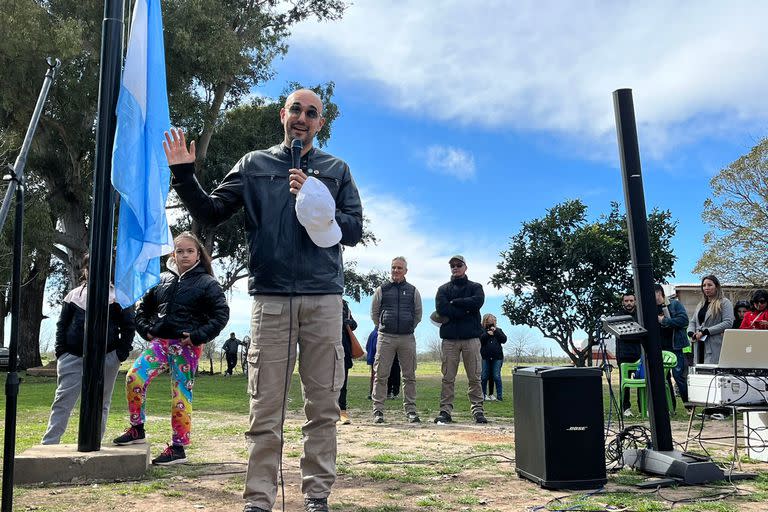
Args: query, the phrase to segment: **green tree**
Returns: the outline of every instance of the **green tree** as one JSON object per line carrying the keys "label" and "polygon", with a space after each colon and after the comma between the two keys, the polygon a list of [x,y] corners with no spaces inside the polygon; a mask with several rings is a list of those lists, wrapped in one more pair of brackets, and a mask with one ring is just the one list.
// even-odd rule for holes
{"label": "green tree", "polygon": [[768,286],[768,138],[764,138],[745,155],[736,160],[711,179],[712,196],[705,200],[702,218],[709,228],[704,238],[705,250],[693,271],[701,274],[710,273],[718,275],[722,281],[749,284],[759,287]]}
{"label": "green tree", "polygon": [[[338,106],[333,102],[334,82],[311,86],[291,82],[274,102],[258,97],[249,103],[232,109],[225,113],[211,140],[201,183],[205,190],[211,190],[219,183],[243,155],[255,149],[269,147],[283,142],[284,130],[279,118],[279,113],[289,93],[297,89],[306,87],[316,92],[323,101],[323,115],[327,121],[317,136],[317,146],[324,147],[330,139],[333,122],[339,115]],[[197,228],[207,242],[213,258],[222,270],[220,280],[226,291],[239,280],[247,277],[249,252],[244,237],[245,214],[241,210],[227,221],[211,230]],[[363,272],[358,270],[356,261],[345,261],[344,271],[345,279],[345,295],[359,302],[363,296],[372,294],[377,286],[386,278],[386,273],[374,270]],[[378,242],[368,227],[368,222],[365,218],[362,244],[366,246],[374,245]],[[194,222],[185,214],[174,227],[174,231],[194,228]]]}
{"label": "green tree", "polygon": [[[509,248],[501,253],[502,258],[490,282],[497,288],[509,287],[512,293],[506,297],[501,309],[513,324],[522,324],[537,328],[547,337],[554,339],[577,366],[583,366],[588,358],[595,339],[595,325],[601,315],[613,313],[618,307],[622,291],[632,288],[633,280],[625,216],[620,212],[618,203],[612,203],[610,212],[593,222],[588,222],[586,206],[580,200],[572,200],[553,206],[542,218],[524,222],[520,231],[511,237]],[[671,250],[671,240],[676,230],[676,223],[669,212],[655,210],[647,217],[655,280],[666,283],[666,278],[674,275],[673,268],[675,257]],[[591,346],[579,351],[574,344],[574,333],[585,331]]]}
{"label": "green tree", "polygon": [[[51,216],[50,223],[28,224],[29,229],[53,229],[53,236],[46,250],[62,264],[35,265],[35,276],[44,283],[52,269],[64,273],[57,281],[66,289],[75,283],[82,257],[87,248],[97,100],[103,2],[90,0],[0,0],[0,33],[7,36],[0,39],[0,69],[14,71],[0,73],[0,151],[12,162],[32,112],[45,69],[45,57],[51,55],[62,59],[62,66],[54,83],[38,129],[27,168],[34,172]],[[272,60],[288,51],[286,40],[292,26],[306,19],[333,20],[342,16],[346,4],[338,0],[208,0],[166,0],[163,4],[171,113],[176,124],[199,134],[198,156],[204,160],[210,140],[223,112],[237,105],[248,91],[272,76]],[[43,287],[30,304],[25,301],[25,311],[37,312],[26,319],[22,330],[32,333],[42,318]]]}

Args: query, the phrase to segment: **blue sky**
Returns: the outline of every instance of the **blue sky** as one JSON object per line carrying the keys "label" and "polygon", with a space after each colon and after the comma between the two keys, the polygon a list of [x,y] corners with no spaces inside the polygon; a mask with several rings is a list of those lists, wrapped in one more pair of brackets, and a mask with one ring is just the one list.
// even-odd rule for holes
{"label": "blue sky", "polygon": [[[276,77],[252,93],[275,98],[290,80],[310,84],[334,80],[336,84],[335,101],[341,109],[327,150],[349,162],[362,196],[365,213],[381,243],[377,247],[349,249],[344,257],[357,260],[361,269],[388,269],[392,256],[403,255],[409,259],[408,279],[422,291],[425,312],[433,310],[435,289],[449,278],[448,258],[456,252],[467,256],[469,277],[484,284],[487,296],[484,310],[498,315],[505,291],[492,289],[487,283],[510,236],[518,230],[522,221],[538,217],[557,202],[580,197],[594,217],[607,212],[611,201],[623,199],[611,92],[622,87],[633,88],[648,210],[656,206],[670,210],[679,223],[674,249],[678,258],[674,283],[694,282],[693,268],[700,254],[704,229],[700,216],[713,174],[749,150],[767,132],[768,106],[763,97],[768,84],[764,20],[768,18],[768,4],[757,2],[628,2],[487,1],[482,3],[455,1],[392,1],[356,0],[339,23],[306,22],[294,28],[287,57],[275,63]],[[238,291],[232,297],[233,317],[225,332],[247,333],[249,300]],[[357,337],[364,339],[373,327],[368,314],[369,300],[351,306],[360,326]],[[427,319],[416,332],[421,350],[438,335]],[[500,325],[515,334],[528,332],[500,318]],[[552,347],[537,333],[532,333],[538,345]]]}
{"label": "blue sky", "polygon": [[[328,150],[349,162],[375,234],[382,240],[377,247],[347,250],[345,257],[357,259],[361,268],[388,268],[390,258],[401,253],[409,259],[409,278],[421,291],[427,312],[433,310],[435,288],[449,278],[448,257],[456,252],[467,256],[469,277],[484,284],[488,297],[484,311],[499,315],[504,292],[487,284],[502,251],[522,221],[543,215],[546,209],[566,199],[581,198],[594,216],[607,212],[611,201],[623,200],[613,113],[612,91],[625,87],[633,88],[648,210],[656,206],[671,210],[679,225],[674,247],[677,258],[675,283],[694,282],[699,278],[691,273],[700,254],[705,228],[700,217],[712,175],[750,149],[767,130],[768,104],[763,100],[768,74],[758,66],[768,58],[761,21],[767,18],[768,6],[751,3],[684,2],[673,6],[666,2],[483,2],[401,2],[356,1],[339,23],[305,23],[295,28],[287,57],[276,64],[277,77],[254,93],[275,97],[290,79],[310,84],[332,80],[336,83],[335,100],[341,109]],[[369,301],[351,307],[363,334],[370,332]],[[421,348],[438,333],[427,320],[416,330]],[[500,325],[515,333],[527,332],[503,319]],[[533,344],[552,346],[541,339]]]}

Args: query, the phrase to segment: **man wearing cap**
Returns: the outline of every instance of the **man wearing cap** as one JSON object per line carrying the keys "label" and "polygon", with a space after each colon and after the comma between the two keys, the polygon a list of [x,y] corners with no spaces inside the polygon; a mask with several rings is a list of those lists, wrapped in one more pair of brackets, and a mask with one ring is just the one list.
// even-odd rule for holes
{"label": "man wearing cap", "polygon": [[452,423],[452,414],[455,391],[455,380],[460,359],[463,359],[464,365],[468,380],[468,396],[471,406],[471,411],[476,423],[486,424],[487,420],[484,414],[481,381],[481,371],[480,336],[483,332],[481,321],[480,310],[484,302],[484,293],[481,284],[469,281],[466,275],[467,266],[464,256],[456,255],[450,258],[451,280],[438,288],[436,296],[436,318],[446,321],[440,323],[440,330],[442,357],[442,384],[439,415],[433,420],[439,424]]}
{"label": "man wearing cap", "polygon": [[403,404],[407,420],[411,423],[419,423],[420,419],[416,410],[416,383],[415,379],[416,361],[416,344],[414,332],[422,316],[422,302],[418,290],[404,279],[408,271],[406,259],[401,255],[393,259],[391,265],[391,282],[379,286],[374,293],[371,308],[371,318],[379,330],[374,367],[375,378],[373,392],[373,417],[375,423],[384,423],[384,406],[387,395],[387,385],[394,358],[398,356],[403,377]]}
{"label": "man wearing cap", "polygon": [[[194,176],[195,142],[187,148],[182,130],[170,130],[164,145],[173,176],[172,185],[195,220],[206,225],[218,225],[243,207],[249,248],[249,292],[253,297],[249,359],[250,427],[246,433],[249,455],[244,494],[246,512],[272,511],[276,496],[284,411],[297,351],[307,419],[302,428],[305,450],[300,462],[305,512],[327,512],[327,499],[336,477],[336,423],[339,419],[338,396],[344,381],[344,352],[341,341],[343,274],[341,245],[354,246],[362,239],[362,207],[356,186],[346,162],[313,147],[313,139],[324,123],[321,99],[311,90],[298,90],[289,95],[279,115],[285,133],[283,144],[245,154],[210,195],[204,192]],[[300,169],[292,168],[291,147],[298,139],[302,144]]]}

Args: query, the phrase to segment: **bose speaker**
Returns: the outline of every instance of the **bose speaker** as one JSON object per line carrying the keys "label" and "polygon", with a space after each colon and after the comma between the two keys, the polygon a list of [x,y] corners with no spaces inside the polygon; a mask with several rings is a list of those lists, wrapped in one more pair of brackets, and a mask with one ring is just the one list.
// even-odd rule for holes
{"label": "bose speaker", "polygon": [[519,476],[530,480],[548,489],[592,489],[601,487],[606,484],[602,380],[602,371],[598,368],[548,367],[521,367],[514,370],[513,381],[516,471]]}

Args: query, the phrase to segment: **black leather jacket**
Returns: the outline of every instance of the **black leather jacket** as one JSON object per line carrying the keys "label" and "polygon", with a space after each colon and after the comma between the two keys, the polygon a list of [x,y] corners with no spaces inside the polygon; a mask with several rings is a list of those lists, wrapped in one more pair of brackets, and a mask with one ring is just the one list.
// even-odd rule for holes
{"label": "black leather jacket", "polygon": [[136,329],[145,340],[149,334],[155,337],[170,339],[181,339],[183,332],[189,332],[191,341],[197,346],[214,339],[225,326],[229,318],[229,310],[223,290],[215,278],[208,274],[202,265],[198,265],[179,276],[171,266],[168,272],[162,273],[160,283],[148,291],[139,303],[136,312]]}
{"label": "black leather jacket", "polygon": [[[203,224],[216,225],[226,220],[242,207],[245,211],[247,239],[249,246],[249,294],[342,294],[344,284],[341,248],[339,244],[329,248],[321,248],[314,244],[304,228],[298,221],[294,212],[295,198],[289,191],[288,179],[291,162],[290,149],[278,144],[266,150],[253,151],[244,156],[226,176],[218,187],[209,196],[204,192],[195,177],[193,164],[181,164],[170,167],[173,174],[172,185],[194,219]],[[327,186],[336,202],[336,220],[342,232],[341,244],[354,247],[362,238],[362,208],[357,188],[345,162],[313,147],[302,159],[302,168],[308,175],[318,179]]]}

